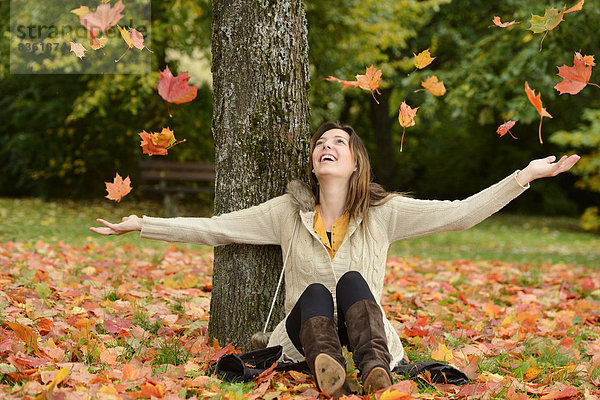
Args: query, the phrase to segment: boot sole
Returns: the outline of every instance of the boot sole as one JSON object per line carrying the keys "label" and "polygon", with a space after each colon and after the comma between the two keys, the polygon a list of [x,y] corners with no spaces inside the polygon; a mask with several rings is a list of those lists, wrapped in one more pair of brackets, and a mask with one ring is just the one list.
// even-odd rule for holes
{"label": "boot sole", "polygon": [[363,388],[366,393],[370,393],[375,392],[381,389],[391,386],[391,381],[388,372],[384,368],[380,367],[374,367],[368,375],[363,384]]}
{"label": "boot sole", "polygon": [[315,359],[314,367],[315,371],[315,376],[319,389],[325,392],[332,397],[336,398],[348,393],[344,387],[346,380],[346,376],[345,369],[333,358],[327,354],[321,352]]}

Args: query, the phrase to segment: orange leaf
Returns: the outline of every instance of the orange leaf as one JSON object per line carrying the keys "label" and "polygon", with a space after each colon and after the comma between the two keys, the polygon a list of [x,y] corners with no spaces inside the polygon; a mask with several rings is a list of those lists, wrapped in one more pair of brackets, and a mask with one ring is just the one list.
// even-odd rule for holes
{"label": "orange leaf", "polygon": [[[579,93],[589,82],[592,71],[592,65],[587,65],[585,60],[579,52],[576,52],[574,58],[574,65],[571,67],[564,65],[560,67],[557,67],[559,71],[557,75],[564,79],[554,87],[561,94],[568,93],[572,95]],[[594,85],[599,86],[598,85],[591,83]]]}
{"label": "orange leaf", "polygon": [[34,351],[38,351],[38,345],[37,341],[39,336],[30,328],[16,322],[8,322],[7,320],[6,324],[16,333],[18,337],[26,343],[28,349]]}
{"label": "orange leaf", "polygon": [[157,86],[159,95],[168,102],[178,104],[190,102],[197,97],[197,87],[188,85],[190,77],[187,72],[182,72],[177,76],[173,75],[167,66],[164,71],[160,71],[160,80]]}
{"label": "orange leaf", "polygon": [[383,392],[379,398],[379,400],[411,400],[414,398],[409,394],[405,393],[401,391],[388,389]]}
{"label": "orange leaf", "polygon": [[431,358],[432,358],[439,361],[446,362],[450,362],[454,359],[453,355],[452,350],[447,348],[444,344],[440,342],[438,345],[437,349],[433,350],[431,354]]}
{"label": "orange leaf", "polygon": [[418,69],[422,69],[429,65],[436,58],[431,56],[429,49],[426,49],[417,55],[413,53],[414,57],[414,63],[416,68]]}
{"label": "orange leaf", "polygon": [[123,374],[122,380],[134,380],[141,376],[141,370],[139,369],[133,369],[132,365],[128,363],[123,367],[122,376]]}
{"label": "orange leaf", "polygon": [[141,390],[140,394],[144,396],[145,397],[151,397],[153,396],[158,398],[162,398],[164,394],[164,389],[162,385],[158,384],[155,385],[150,382],[145,382],[147,383],[144,383],[140,386]]}
{"label": "orange leaf", "polygon": [[525,91],[529,100],[538,112],[540,114],[539,137],[540,143],[543,143],[541,134],[541,130],[543,117],[547,117],[552,118],[552,117],[546,110],[542,105],[541,96],[540,92],[536,97],[535,91],[530,88],[527,82],[525,82]]}
{"label": "orange leaf", "polygon": [[594,57],[594,55],[586,55],[588,56],[584,56],[583,58],[585,65],[590,66],[595,66]]}
{"label": "orange leaf", "polygon": [[569,386],[559,383],[556,384],[557,389],[541,397],[540,396],[540,400],[555,400],[562,399],[579,398],[580,394],[579,390],[572,386]]}
{"label": "orange leaf", "polygon": [[520,21],[516,21],[514,20],[510,22],[501,22],[501,20],[499,16],[494,16],[493,21],[494,25],[490,25],[489,27],[497,26],[503,28],[505,28],[512,25],[520,23]]}
{"label": "orange leaf", "polygon": [[414,118],[419,107],[414,108],[414,109],[409,106],[404,100],[399,111],[399,115],[398,119],[400,124],[403,128],[403,133],[401,141],[401,146],[400,151],[402,152],[404,133],[406,127],[414,126],[415,124]]}
{"label": "orange leaf", "polygon": [[421,82],[421,86],[422,86],[435,96],[441,96],[446,93],[446,89],[443,82],[438,80],[437,76],[430,76],[423,82]]}
{"label": "orange leaf", "polygon": [[564,14],[569,13],[582,10],[583,5],[585,0],[580,0],[580,1],[570,8],[563,13],[566,13]]}
{"label": "orange leaf", "polygon": [[117,173],[112,183],[110,182],[105,182],[108,195],[104,196],[107,198],[118,202],[132,190],[130,179],[128,175],[123,181],[121,176]]}
{"label": "orange leaf", "polygon": [[364,75],[356,74],[356,81],[347,81],[331,76],[325,79],[328,81],[334,81],[339,82],[343,84],[342,90],[348,87],[359,87],[363,89],[371,92],[373,97],[378,104],[380,104],[375,97],[374,92],[375,90],[378,94],[382,94],[378,90],[379,85],[381,79],[382,71],[377,69],[372,65],[366,68],[366,72]]}
{"label": "orange leaf", "polygon": [[517,139],[510,131],[511,128],[515,125],[516,121],[509,120],[501,125],[497,128],[497,134],[501,137],[508,133],[515,139]]}
{"label": "orange leaf", "polygon": [[138,134],[142,139],[140,146],[143,150],[143,154],[154,155],[167,155],[168,151],[167,150],[178,144],[186,141],[186,139],[179,141],[176,140],[172,131],[168,128],[163,128],[161,132],[151,133],[147,133],[145,130]]}

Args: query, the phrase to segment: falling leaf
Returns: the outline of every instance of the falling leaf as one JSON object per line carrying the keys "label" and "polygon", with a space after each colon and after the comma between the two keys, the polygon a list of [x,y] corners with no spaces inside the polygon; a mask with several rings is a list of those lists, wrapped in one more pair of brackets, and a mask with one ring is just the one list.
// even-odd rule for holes
{"label": "falling leaf", "polygon": [[581,11],[584,4],[585,0],[580,0],[580,1],[563,13],[565,13],[565,14],[577,11]]}
{"label": "falling leaf", "polygon": [[130,179],[128,175],[124,180],[117,172],[112,184],[111,182],[105,182],[108,195],[104,196],[107,198],[118,202],[132,190]]}
{"label": "falling leaf", "polygon": [[541,16],[532,14],[530,21],[531,25],[529,29],[534,33],[545,33],[540,42],[540,52],[542,49],[542,44],[549,31],[554,29],[564,20],[563,18],[564,14],[581,10],[585,1],[581,0],[572,7],[565,11],[566,6],[559,10],[554,8],[546,9],[544,16]]}
{"label": "falling leaf", "polygon": [[325,80],[330,81],[334,81],[339,82],[343,84],[342,90],[348,87],[359,87],[365,90],[370,91],[373,97],[378,104],[380,104],[375,97],[374,92],[377,92],[377,94],[381,94],[378,90],[379,85],[381,79],[382,71],[377,69],[372,65],[366,68],[366,72],[364,75],[356,74],[356,81],[347,81],[331,76],[330,76]]}
{"label": "falling leaf", "polygon": [[188,85],[190,77],[186,72],[182,72],[175,78],[167,66],[164,71],[160,71],[160,80],[157,86],[159,94],[162,98],[168,102],[178,104],[190,102],[197,97],[197,87]]}
{"label": "falling leaf", "polygon": [[521,21],[516,21],[514,20],[510,22],[501,22],[501,20],[499,16],[494,16],[493,21],[494,25],[490,25],[489,27],[492,27],[497,26],[503,28],[505,28],[512,25],[521,23],[519,22]]}
{"label": "falling leaf", "polygon": [[536,97],[535,91],[530,88],[527,82],[525,82],[525,91],[529,100],[538,112],[540,116],[539,133],[539,137],[540,143],[543,143],[542,139],[541,132],[543,117],[547,117],[552,118],[552,117],[546,110],[542,105],[541,96],[540,92]]}
{"label": "falling leaf", "polygon": [[497,128],[497,134],[501,137],[508,133],[515,139],[517,139],[510,131],[511,128],[515,125],[516,121],[509,120],[501,125]]}
{"label": "falling leaf", "polygon": [[399,115],[398,119],[400,124],[403,128],[403,132],[401,142],[401,146],[400,151],[402,152],[404,134],[407,127],[414,126],[415,124],[414,118],[419,107],[414,108],[414,109],[409,106],[404,100],[399,111]]}
{"label": "falling leaf", "polygon": [[585,65],[590,66],[595,66],[594,57],[594,55],[587,55],[583,57],[583,62],[584,60]]}
{"label": "falling leaf", "polygon": [[124,15],[120,13],[124,10],[124,6],[120,0],[112,7],[108,4],[102,4],[98,6],[95,12],[90,12],[80,17],[80,23],[88,29],[88,31],[95,29],[105,32],[109,29],[117,24]]}
{"label": "falling leaf", "polygon": [[436,96],[441,96],[446,93],[446,89],[443,82],[438,80],[437,76],[429,76],[426,80],[421,82],[421,86],[426,89],[432,94]]}
{"label": "falling leaf", "polygon": [[89,42],[91,48],[95,50],[102,49],[100,48],[106,47],[105,46],[107,42],[107,37],[105,36],[100,37],[102,38],[97,38],[95,30],[90,30],[92,31],[89,31],[91,38]]}
{"label": "falling leaf", "polygon": [[85,52],[87,51],[84,46],[79,43],[73,42],[70,43],[71,48],[70,48],[72,52],[74,52],[78,58],[79,57],[81,60],[84,56],[85,58]]}
{"label": "falling leaf", "polygon": [[129,29],[131,40],[133,46],[141,50],[145,48],[149,51],[153,52],[145,46],[144,42],[144,38],[142,34],[134,28],[129,27]]}
{"label": "falling leaf", "polygon": [[[567,93],[573,95],[578,93],[589,84],[599,87],[597,84],[589,82],[592,71],[592,66],[586,64],[585,57],[582,57],[580,53],[576,51],[574,58],[574,65],[571,67],[564,65],[560,67],[557,67],[559,71],[557,75],[564,79],[554,87],[561,94]],[[593,55],[591,59],[593,64]],[[588,59],[587,58],[589,64],[589,57]]]}
{"label": "falling leaf", "polygon": [[132,49],[133,45],[131,39],[131,37],[129,31],[127,31],[127,29],[120,27],[122,26],[117,25],[117,27],[122,37],[130,49],[131,47]]}
{"label": "falling leaf", "polygon": [[440,342],[435,350],[431,352],[431,358],[438,361],[446,362],[450,362],[454,359],[453,355],[452,350],[447,348],[444,343]]}
{"label": "falling leaf", "polygon": [[88,7],[86,6],[81,6],[78,8],[70,11],[78,16],[81,17],[89,13],[90,11]]}
{"label": "falling leaf", "polygon": [[418,54],[418,55],[413,53],[414,57],[414,64],[417,69],[422,69],[429,65],[436,58],[431,56],[429,49],[427,49]]}
{"label": "falling leaf", "polygon": [[172,131],[168,128],[163,128],[161,132],[151,133],[144,131],[138,134],[142,140],[140,144],[143,150],[143,154],[154,155],[167,155],[170,148],[178,144],[186,141],[185,139],[181,141],[176,140]]}

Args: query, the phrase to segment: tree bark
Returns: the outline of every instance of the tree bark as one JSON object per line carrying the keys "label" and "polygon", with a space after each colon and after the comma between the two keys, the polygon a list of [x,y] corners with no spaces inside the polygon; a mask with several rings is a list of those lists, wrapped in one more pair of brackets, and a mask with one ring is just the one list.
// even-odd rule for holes
{"label": "tree bark", "polygon": [[[214,0],[213,5],[212,50],[213,62],[214,113],[212,127],[215,144],[216,181],[215,186],[215,215],[256,205],[284,193],[287,183],[294,178],[305,179],[308,157],[308,145],[310,137],[308,90],[309,84],[307,30],[302,0]],[[254,246],[237,244],[215,248],[212,298],[210,312],[209,335],[218,339],[221,344],[232,342],[235,346],[245,345],[253,334],[263,329],[282,267],[281,250],[279,246]],[[283,317],[283,284],[270,328]]]}

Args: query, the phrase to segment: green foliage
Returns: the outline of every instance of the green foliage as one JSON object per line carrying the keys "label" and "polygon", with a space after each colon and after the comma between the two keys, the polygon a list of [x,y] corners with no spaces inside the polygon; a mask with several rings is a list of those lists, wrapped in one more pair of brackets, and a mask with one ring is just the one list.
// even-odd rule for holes
{"label": "green foliage", "polygon": [[158,351],[153,360],[153,365],[162,365],[167,364],[176,365],[182,365],[186,363],[189,357],[189,353],[185,350],[183,346],[177,338],[173,337],[172,338],[163,340],[158,347]]}
{"label": "green foliage", "polygon": [[[8,52],[2,51],[1,63],[7,69],[0,69],[0,120],[4,121],[0,128],[0,139],[3,145],[0,151],[0,194],[14,196],[29,195],[47,197],[100,197],[105,195],[104,182],[112,179],[117,171],[124,177],[130,175],[135,188],[137,181],[137,161],[149,158],[142,154],[138,133],[142,131],[159,131],[168,125],[179,139],[187,139],[186,146],[173,149],[167,157],[172,160],[189,161],[210,161],[214,158],[211,132],[212,96],[210,85],[200,82],[197,98],[191,103],[169,107],[174,118],[169,118],[167,104],[157,93],[158,71],[168,63],[173,73],[179,73],[176,60],[167,58],[167,48],[191,54],[195,48],[190,41],[206,50],[210,39],[210,5],[208,1],[173,0],[166,2],[152,2],[152,74],[44,75],[8,75]],[[8,16],[8,2],[0,2],[0,14]],[[1,23],[0,30],[5,37],[8,32],[9,24]],[[8,40],[0,40],[0,47],[8,46]],[[128,63],[125,57],[120,63]]]}
{"label": "green foliage", "polygon": [[[581,118],[588,123],[580,124],[577,129],[569,131],[563,130],[555,133],[550,139],[553,142],[564,147],[577,149],[577,153],[582,156],[581,160],[573,167],[573,173],[581,178],[575,184],[576,187],[596,193],[600,195],[600,109],[586,109],[583,113]],[[598,207],[590,207],[586,209],[581,218],[582,227],[587,230],[594,231],[600,231],[600,216],[598,213]],[[600,200],[600,197],[595,197]]]}

